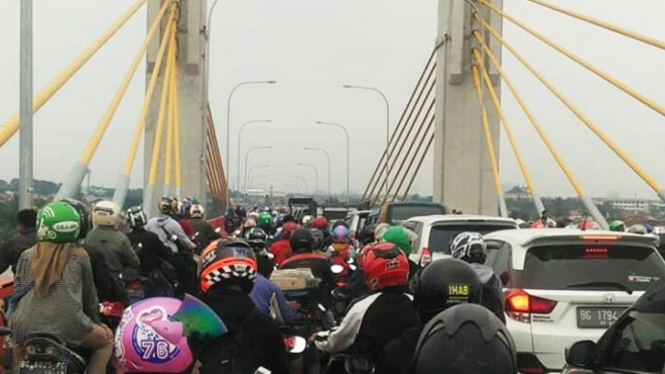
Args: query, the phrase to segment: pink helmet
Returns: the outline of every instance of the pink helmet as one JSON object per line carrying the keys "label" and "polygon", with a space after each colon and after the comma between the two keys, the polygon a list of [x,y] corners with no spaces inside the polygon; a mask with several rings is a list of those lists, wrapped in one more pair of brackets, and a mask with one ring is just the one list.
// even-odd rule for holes
{"label": "pink helmet", "polygon": [[122,319],[116,331],[114,353],[120,369],[127,373],[132,372],[151,372],[178,373],[188,371],[194,363],[198,352],[192,352],[192,340],[203,341],[215,338],[226,333],[227,329],[217,314],[204,303],[190,295],[186,295],[183,301],[174,298],[158,297],[143,300],[125,309]]}

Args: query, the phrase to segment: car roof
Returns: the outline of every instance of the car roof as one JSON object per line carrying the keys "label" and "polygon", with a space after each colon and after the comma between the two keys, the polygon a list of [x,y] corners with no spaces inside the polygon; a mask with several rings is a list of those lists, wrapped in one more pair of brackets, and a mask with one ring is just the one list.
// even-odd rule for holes
{"label": "car roof", "polygon": [[658,238],[651,235],[644,235],[628,233],[599,230],[586,230],[554,228],[532,228],[527,229],[515,229],[496,231],[483,236],[487,241],[498,240],[512,244],[512,250],[513,267],[517,270],[521,270],[523,267],[527,251],[531,246],[540,242],[549,244],[559,242],[569,242],[582,241],[584,237],[594,243],[602,242],[603,243],[613,242],[615,237],[620,237],[621,243],[645,246],[656,248],[658,243]]}
{"label": "car roof", "polygon": [[461,214],[463,215],[453,214],[437,214],[435,215],[418,216],[409,218],[404,222],[415,221],[429,225],[439,223],[451,222],[478,221],[485,221],[493,223],[506,223],[517,226],[515,220],[508,218],[492,216]]}

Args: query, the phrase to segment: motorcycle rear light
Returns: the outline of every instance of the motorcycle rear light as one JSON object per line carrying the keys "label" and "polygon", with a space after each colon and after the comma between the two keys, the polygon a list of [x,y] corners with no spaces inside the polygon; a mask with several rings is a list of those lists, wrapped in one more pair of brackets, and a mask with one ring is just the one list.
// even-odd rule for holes
{"label": "motorcycle rear light", "polygon": [[336,285],[341,288],[344,288],[346,285],[347,284],[343,281],[337,281]]}
{"label": "motorcycle rear light", "polygon": [[421,251],[420,266],[423,267],[427,265],[432,262],[432,257],[431,252],[427,247],[423,247]]}
{"label": "motorcycle rear light", "polygon": [[506,312],[512,319],[526,323],[530,323],[530,314],[549,314],[556,306],[558,302],[542,298],[531,295],[520,289],[509,289],[506,294]]}
{"label": "motorcycle rear light", "polygon": [[287,350],[291,350],[295,345],[295,338],[293,337],[287,337],[289,338],[284,338],[284,344],[287,349]]}
{"label": "motorcycle rear light", "polygon": [[143,287],[143,282],[139,281],[134,281],[129,283],[130,288],[135,289],[139,289]]}
{"label": "motorcycle rear light", "polygon": [[531,353],[517,353],[518,372],[526,374],[537,374],[546,373],[547,371],[545,367],[535,355]]}

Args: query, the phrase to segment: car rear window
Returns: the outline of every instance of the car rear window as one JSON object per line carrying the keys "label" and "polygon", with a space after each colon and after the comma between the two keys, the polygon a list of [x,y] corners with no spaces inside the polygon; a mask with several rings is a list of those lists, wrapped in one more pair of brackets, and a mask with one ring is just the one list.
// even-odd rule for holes
{"label": "car rear window", "polygon": [[390,205],[387,219],[391,225],[400,225],[405,221],[413,217],[440,214],[444,214],[445,210],[443,206],[434,204],[416,205],[398,205]]}
{"label": "car rear window", "polygon": [[542,246],[531,248],[527,251],[523,271],[514,271],[511,281],[514,285],[521,288],[561,290],[571,289],[580,290],[620,290],[618,285],[623,285],[633,291],[645,291],[650,284],[665,276],[665,264],[655,250],[650,248],[625,245],[594,245],[570,245]]}
{"label": "car rear window", "polygon": [[452,239],[458,234],[465,231],[477,232],[483,235],[500,230],[512,229],[516,226],[508,225],[504,225],[488,223],[462,223],[460,224],[456,224],[436,225],[431,227],[429,237],[428,249],[433,252],[450,254],[449,246]]}

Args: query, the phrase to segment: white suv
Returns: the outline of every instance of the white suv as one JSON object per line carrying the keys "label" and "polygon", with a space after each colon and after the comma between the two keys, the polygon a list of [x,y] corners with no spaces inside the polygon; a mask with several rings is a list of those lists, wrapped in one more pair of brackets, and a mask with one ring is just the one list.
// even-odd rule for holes
{"label": "white suv", "polygon": [[518,365],[521,373],[545,373],[561,371],[565,363],[564,350],[566,346],[580,340],[597,340],[618,317],[643,294],[650,284],[665,276],[665,263],[657,252],[657,239],[652,236],[613,232],[554,229],[521,229],[495,232],[485,236],[488,246],[488,256],[485,264],[492,267],[505,285],[507,326],[515,340],[518,353]]}
{"label": "white suv", "polygon": [[415,242],[413,250],[410,256],[411,260],[421,265],[425,265],[434,260],[445,257],[450,256],[450,251],[449,246],[452,239],[461,232],[469,231],[481,233],[482,235],[499,230],[516,229],[518,226],[515,220],[507,218],[477,215],[463,215],[450,214],[446,215],[433,215],[413,217],[402,223],[402,226],[417,234],[418,238]]}

